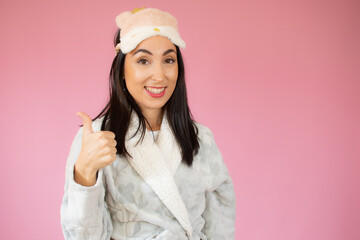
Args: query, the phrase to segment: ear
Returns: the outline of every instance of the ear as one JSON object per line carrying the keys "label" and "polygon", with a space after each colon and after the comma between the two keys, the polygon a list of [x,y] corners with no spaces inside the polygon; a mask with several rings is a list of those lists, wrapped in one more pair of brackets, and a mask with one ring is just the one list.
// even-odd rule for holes
{"label": "ear", "polygon": [[126,25],[126,20],[132,13],[128,11],[129,12],[124,12],[119,15],[115,18],[115,21],[117,25],[121,30],[123,26]]}

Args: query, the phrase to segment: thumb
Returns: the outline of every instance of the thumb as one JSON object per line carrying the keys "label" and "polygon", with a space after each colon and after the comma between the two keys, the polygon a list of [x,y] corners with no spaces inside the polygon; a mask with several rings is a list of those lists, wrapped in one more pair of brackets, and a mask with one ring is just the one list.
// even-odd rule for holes
{"label": "thumb", "polygon": [[83,112],[77,112],[76,114],[82,118],[83,124],[83,136],[86,136],[92,133],[93,133],[92,124],[92,120],[89,115]]}

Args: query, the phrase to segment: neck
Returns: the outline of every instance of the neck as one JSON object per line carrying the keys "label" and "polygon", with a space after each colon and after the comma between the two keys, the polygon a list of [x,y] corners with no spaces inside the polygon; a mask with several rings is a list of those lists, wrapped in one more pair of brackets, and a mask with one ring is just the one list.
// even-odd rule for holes
{"label": "neck", "polygon": [[[163,116],[163,112],[164,113],[162,109],[152,109],[150,110],[142,110],[142,113],[148,122],[147,124],[146,122],[146,128],[149,130],[157,131],[160,130],[161,125]],[[149,123],[150,125],[150,126],[148,125]]]}

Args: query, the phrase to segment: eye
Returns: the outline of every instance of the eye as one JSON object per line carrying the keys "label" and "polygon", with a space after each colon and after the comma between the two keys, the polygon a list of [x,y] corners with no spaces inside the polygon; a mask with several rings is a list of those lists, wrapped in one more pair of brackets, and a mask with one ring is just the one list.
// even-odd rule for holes
{"label": "eye", "polygon": [[142,59],[138,60],[138,64],[139,63],[143,65],[147,64],[149,62],[145,59]]}
{"label": "eye", "polygon": [[167,59],[166,58],[165,62],[170,64],[175,63],[175,60],[171,58]]}

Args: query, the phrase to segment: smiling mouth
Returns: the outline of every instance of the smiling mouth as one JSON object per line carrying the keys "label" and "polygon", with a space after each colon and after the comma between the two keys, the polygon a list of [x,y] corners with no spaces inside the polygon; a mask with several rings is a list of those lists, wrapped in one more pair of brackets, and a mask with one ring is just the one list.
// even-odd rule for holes
{"label": "smiling mouth", "polygon": [[146,90],[154,94],[158,94],[162,93],[165,89],[165,87],[145,87]]}

